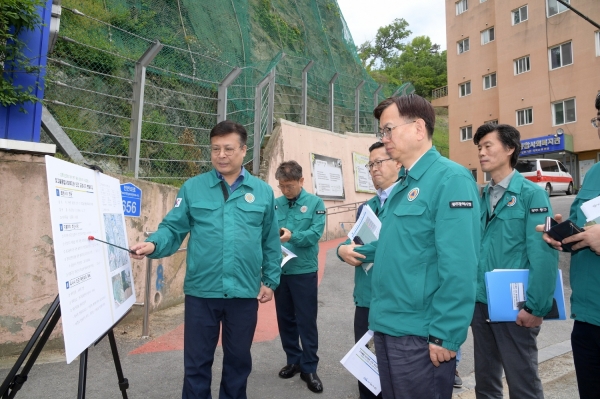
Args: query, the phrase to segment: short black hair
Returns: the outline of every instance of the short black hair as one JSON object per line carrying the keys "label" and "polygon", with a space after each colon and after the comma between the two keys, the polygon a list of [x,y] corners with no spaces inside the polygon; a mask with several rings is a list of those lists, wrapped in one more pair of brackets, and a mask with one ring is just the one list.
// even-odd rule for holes
{"label": "short black hair", "polygon": [[381,115],[386,108],[393,104],[395,104],[401,116],[408,119],[419,118],[424,120],[428,134],[428,138],[431,139],[432,137],[435,125],[435,111],[431,103],[424,98],[416,94],[411,94],[394,97],[391,97],[383,101],[374,109],[373,114],[376,119],[379,120]]}
{"label": "short black hair", "polygon": [[234,133],[238,134],[241,145],[246,145],[247,139],[247,132],[244,126],[238,123],[228,120],[220,122],[214,126],[210,132],[209,138],[211,139],[216,136],[224,136],[229,134]]}
{"label": "short black hair", "polygon": [[302,172],[302,168],[295,160],[292,160],[281,163],[277,169],[274,177],[278,180],[289,181],[298,181],[303,177]]}
{"label": "short black hair", "polygon": [[600,92],[599,92],[596,97],[595,102],[595,108],[600,111]]}
{"label": "short black hair", "polygon": [[369,153],[376,149],[384,147],[384,144],[380,141],[373,143],[369,148]]}
{"label": "short black hair", "polygon": [[499,139],[503,145],[505,149],[515,149],[511,157],[511,167],[514,168],[517,163],[521,149],[520,132],[512,126],[505,124],[498,124],[486,123],[478,128],[473,139],[474,144],[478,145],[481,140],[489,133],[496,131]]}

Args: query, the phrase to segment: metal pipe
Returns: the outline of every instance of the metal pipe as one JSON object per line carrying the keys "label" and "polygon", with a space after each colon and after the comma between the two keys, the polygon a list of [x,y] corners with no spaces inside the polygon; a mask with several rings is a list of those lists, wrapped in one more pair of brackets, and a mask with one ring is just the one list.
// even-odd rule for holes
{"label": "metal pipe", "polygon": [[221,122],[226,120],[227,114],[227,89],[233,82],[241,73],[242,69],[236,66],[223,80],[218,87],[218,92],[217,115],[217,123]]}
{"label": "metal pipe", "polygon": [[335,123],[334,118],[334,88],[335,82],[338,78],[340,74],[336,72],[333,76],[329,83],[329,127],[331,132],[334,132],[334,127]]}
{"label": "metal pipe", "polygon": [[302,93],[301,116],[301,122],[303,125],[307,125],[307,117],[308,109],[307,105],[308,89],[308,71],[314,66],[314,61],[311,60],[304,68],[302,72]]}
{"label": "metal pipe", "polygon": [[356,133],[360,133],[360,92],[366,81],[362,80],[356,88],[355,91],[355,129]]}
{"label": "metal pipe", "polygon": [[[142,338],[149,338],[149,316],[150,294],[150,285],[152,269],[152,259],[147,257],[146,266],[145,287],[143,307],[144,305],[144,311],[142,331]],[[144,233],[145,237],[150,237],[155,231],[145,231]]]}

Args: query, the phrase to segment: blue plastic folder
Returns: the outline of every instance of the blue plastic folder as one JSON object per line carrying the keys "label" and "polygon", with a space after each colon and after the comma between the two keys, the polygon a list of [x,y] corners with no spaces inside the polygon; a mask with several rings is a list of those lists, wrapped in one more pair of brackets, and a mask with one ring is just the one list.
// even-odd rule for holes
{"label": "blue plastic folder", "polygon": [[[491,272],[485,272],[485,279],[490,321],[495,322],[515,322],[519,310],[518,303],[526,300],[526,296],[529,270],[523,269],[496,269]],[[558,270],[554,297],[558,308],[559,318],[550,320],[566,320],[566,313],[562,274],[561,270]]]}

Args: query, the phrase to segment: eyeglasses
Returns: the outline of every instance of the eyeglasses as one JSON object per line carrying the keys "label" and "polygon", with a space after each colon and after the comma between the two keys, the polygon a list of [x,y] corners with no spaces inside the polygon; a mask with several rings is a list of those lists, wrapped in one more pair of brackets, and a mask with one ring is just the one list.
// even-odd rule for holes
{"label": "eyeglasses", "polygon": [[278,185],[278,188],[282,191],[286,191],[291,190],[295,188],[296,188],[296,184],[287,184],[285,185]]}
{"label": "eyeglasses", "polygon": [[211,151],[212,155],[220,155],[222,151],[228,157],[234,154],[235,150],[239,148],[240,148],[244,147],[242,146],[234,148],[230,147],[223,147],[225,148],[217,147],[211,147]]}
{"label": "eyeglasses", "polygon": [[374,169],[376,166],[378,169],[381,168],[383,162],[389,160],[393,159],[392,158],[388,158],[388,159],[373,161],[375,162],[371,162],[365,165],[366,168],[370,170]]}
{"label": "eyeglasses", "polygon": [[392,130],[398,127],[416,122],[416,120],[414,120],[399,125],[393,126],[387,126],[380,129],[378,133],[376,133],[376,137],[380,140],[384,138],[392,139],[391,138]]}
{"label": "eyeglasses", "polygon": [[596,117],[591,119],[591,123],[594,128],[596,128],[600,127],[600,117]]}

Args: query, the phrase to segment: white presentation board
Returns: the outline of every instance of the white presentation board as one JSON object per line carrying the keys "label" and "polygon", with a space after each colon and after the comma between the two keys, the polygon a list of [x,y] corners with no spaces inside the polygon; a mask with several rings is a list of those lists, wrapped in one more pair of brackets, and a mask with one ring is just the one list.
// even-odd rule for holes
{"label": "white presentation board", "polygon": [[369,161],[369,157],[365,155],[354,152],[352,152],[354,169],[355,189],[356,192],[359,192],[375,194],[376,190],[373,183],[372,178],[367,167]]}
{"label": "white presentation board", "polygon": [[332,200],[344,200],[345,198],[344,186],[342,170],[342,163],[341,159],[333,158],[317,154],[310,153],[313,184],[313,194],[323,199]]}
{"label": "white presentation board", "polygon": [[57,278],[67,362],[71,363],[74,359],[107,331],[128,311],[136,300],[131,264],[128,252],[88,238],[90,236],[127,248],[128,243],[119,181],[113,177],[46,155],[46,164],[49,199]]}

